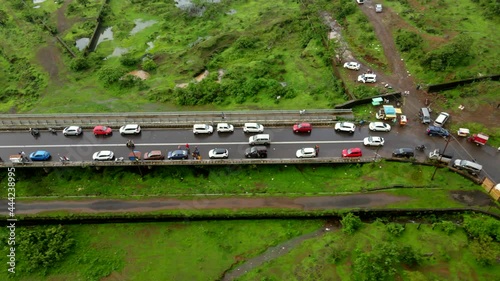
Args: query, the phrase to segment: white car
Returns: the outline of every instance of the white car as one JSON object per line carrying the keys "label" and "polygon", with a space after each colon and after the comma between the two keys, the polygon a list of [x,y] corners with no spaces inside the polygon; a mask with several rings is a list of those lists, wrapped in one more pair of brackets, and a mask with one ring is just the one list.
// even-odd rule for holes
{"label": "white car", "polygon": [[356,0],[358,4],[363,4],[364,2],[364,0]]}
{"label": "white car", "polygon": [[93,160],[96,161],[104,161],[113,160],[114,158],[114,154],[112,151],[104,150],[103,151],[95,152],[93,155]]}
{"label": "white car", "polygon": [[228,157],[228,150],[226,149],[220,148],[216,148],[209,151],[209,158],[212,159],[227,159]]}
{"label": "white car", "polygon": [[119,130],[120,134],[123,135],[136,134],[140,134],[141,132],[141,127],[137,124],[129,124],[122,126]]}
{"label": "white car", "polygon": [[382,6],[382,4],[376,4],[375,10],[377,13],[381,13],[383,9]]}
{"label": "white car", "polygon": [[243,131],[246,133],[263,133],[264,131],[264,126],[258,123],[245,123],[244,126]]}
{"label": "white car", "polygon": [[83,133],[81,127],[77,126],[70,126],[63,129],[63,135],[66,136],[77,136]]}
{"label": "white car", "polygon": [[213,128],[211,125],[205,124],[197,124],[193,125],[193,132],[195,135],[198,134],[212,134],[213,132]]}
{"label": "white car", "polygon": [[296,156],[298,158],[313,158],[317,156],[315,148],[303,148],[298,150],[297,149]]}
{"label": "white car", "polygon": [[367,83],[375,83],[377,82],[376,78],[376,74],[363,74],[358,76],[358,82]]}
{"label": "white car", "polygon": [[355,124],[350,122],[340,122],[335,124],[335,131],[340,132],[340,131],[345,132],[354,133],[354,132],[356,128]]}
{"label": "white car", "polygon": [[226,123],[218,123],[217,126],[217,131],[218,133],[229,132],[234,132],[234,126],[230,124]]}
{"label": "white car", "polygon": [[365,146],[383,146],[385,141],[384,140],[382,137],[374,136],[369,136],[371,137],[366,137],[363,142]]}
{"label": "white car", "polygon": [[353,70],[359,70],[361,65],[359,63],[355,62],[347,62],[345,63],[344,64],[344,68],[345,68]]}
{"label": "white car", "polygon": [[388,124],[381,122],[371,122],[369,125],[369,129],[372,131],[377,131],[388,132],[391,130],[391,126]]}

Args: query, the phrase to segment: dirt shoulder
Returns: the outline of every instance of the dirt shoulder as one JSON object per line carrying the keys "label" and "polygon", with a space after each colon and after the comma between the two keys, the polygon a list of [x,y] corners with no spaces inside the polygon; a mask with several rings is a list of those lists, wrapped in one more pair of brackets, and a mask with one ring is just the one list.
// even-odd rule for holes
{"label": "dirt shoulder", "polygon": [[[108,213],[131,212],[147,212],[165,210],[205,210],[224,209],[237,210],[271,208],[276,209],[305,210],[327,210],[353,208],[362,208],[383,207],[389,204],[399,203],[411,200],[411,198],[403,196],[398,196],[386,193],[375,193],[373,194],[362,194],[335,196],[307,197],[298,197],[294,198],[280,197],[243,198],[239,197],[225,198],[204,198],[187,200],[167,198],[163,199],[139,200],[90,200],[68,201],[38,201],[26,202],[18,201],[16,204],[16,214],[36,214],[51,211],[68,211],[78,213]],[[7,204],[6,200],[1,200],[3,204]],[[6,211],[0,214],[7,215]]]}

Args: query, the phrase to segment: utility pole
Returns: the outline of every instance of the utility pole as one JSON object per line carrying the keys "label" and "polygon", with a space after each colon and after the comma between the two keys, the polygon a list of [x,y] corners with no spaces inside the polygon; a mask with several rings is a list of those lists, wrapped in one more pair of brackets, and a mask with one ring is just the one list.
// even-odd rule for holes
{"label": "utility pole", "polygon": [[[446,143],[445,148],[444,148],[442,153],[441,154],[441,155],[445,154],[446,148],[447,150],[448,144],[449,144],[451,140],[451,136],[448,137],[444,139],[446,139]],[[435,170],[431,178],[431,180],[434,180],[435,175],[438,169],[438,166],[436,166]]]}

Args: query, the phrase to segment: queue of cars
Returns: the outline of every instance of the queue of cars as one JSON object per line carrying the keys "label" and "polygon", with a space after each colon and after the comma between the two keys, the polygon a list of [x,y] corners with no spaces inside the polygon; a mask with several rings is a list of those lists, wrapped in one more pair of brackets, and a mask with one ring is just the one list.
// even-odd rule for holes
{"label": "queue of cars", "polygon": [[[264,125],[257,123],[245,123],[242,130],[246,133],[257,133],[249,137],[248,142],[250,146],[245,151],[245,158],[267,158],[267,147],[271,142],[271,136],[268,134],[263,134],[264,130]],[[155,150],[144,153],[142,160],[164,160],[189,159],[189,146],[182,150],[180,147],[176,150],[169,151],[165,154],[160,150]],[[443,126],[450,117],[447,113],[441,112],[433,124],[428,126],[425,133],[430,136],[438,136],[447,137],[451,135]],[[458,169],[463,169],[473,173],[478,173],[482,169],[481,165],[471,161],[458,159],[453,162],[453,166]],[[314,147],[307,147],[297,150],[295,154],[297,158],[311,158],[318,157],[319,153],[319,146]],[[23,152],[22,159],[34,161],[47,161],[51,159],[51,155],[48,151],[41,150],[30,153],[29,157],[25,157]],[[208,159],[225,159],[229,158],[229,149],[219,147],[210,150],[208,153]],[[351,122],[337,122],[334,127],[335,131],[340,133],[344,132],[353,134],[358,126]],[[114,152],[109,150],[103,150],[94,153],[91,158],[95,161],[110,161],[115,159]],[[385,143],[385,138],[378,136],[370,136],[363,139],[363,145],[368,146],[382,147]],[[121,135],[141,134],[141,127],[137,124],[128,124],[121,127],[119,131]],[[305,122],[293,124],[292,129],[294,133],[301,133],[310,134],[312,131],[312,124]],[[383,122],[371,122],[368,126],[370,131],[379,132],[387,132],[391,131],[391,126]],[[193,127],[193,134],[212,134],[214,131],[214,127],[207,124],[195,124]],[[415,151],[411,148],[397,148],[392,153],[392,157],[405,157],[409,158],[415,156]],[[342,149],[341,157],[362,157],[363,154],[361,148],[357,147]],[[112,134],[114,130],[107,126],[100,125],[94,127],[92,131],[95,136],[108,136]],[[75,126],[64,127],[63,134],[66,136],[80,136],[83,132],[81,127]],[[228,123],[218,123],[215,130],[219,133],[233,133],[235,128],[234,126]],[[141,159],[140,156],[134,155],[134,159]],[[201,159],[202,158],[193,154],[193,158]],[[425,117],[424,111],[420,116]]]}

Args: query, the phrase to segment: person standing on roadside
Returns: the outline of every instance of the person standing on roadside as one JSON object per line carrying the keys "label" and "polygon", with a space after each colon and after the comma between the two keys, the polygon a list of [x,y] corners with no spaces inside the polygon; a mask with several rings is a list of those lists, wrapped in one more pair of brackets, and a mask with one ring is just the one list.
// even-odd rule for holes
{"label": "person standing on roadside", "polygon": [[185,148],[186,146],[186,150],[188,151],[188,155],[190,152],[190,147],[188,143],[186,143]]}
{"label": "person standing on roadside", "polygon": [[316,157],[318,157],[319,153],[319,145],[316,145],[315,148],[316,153]]}

